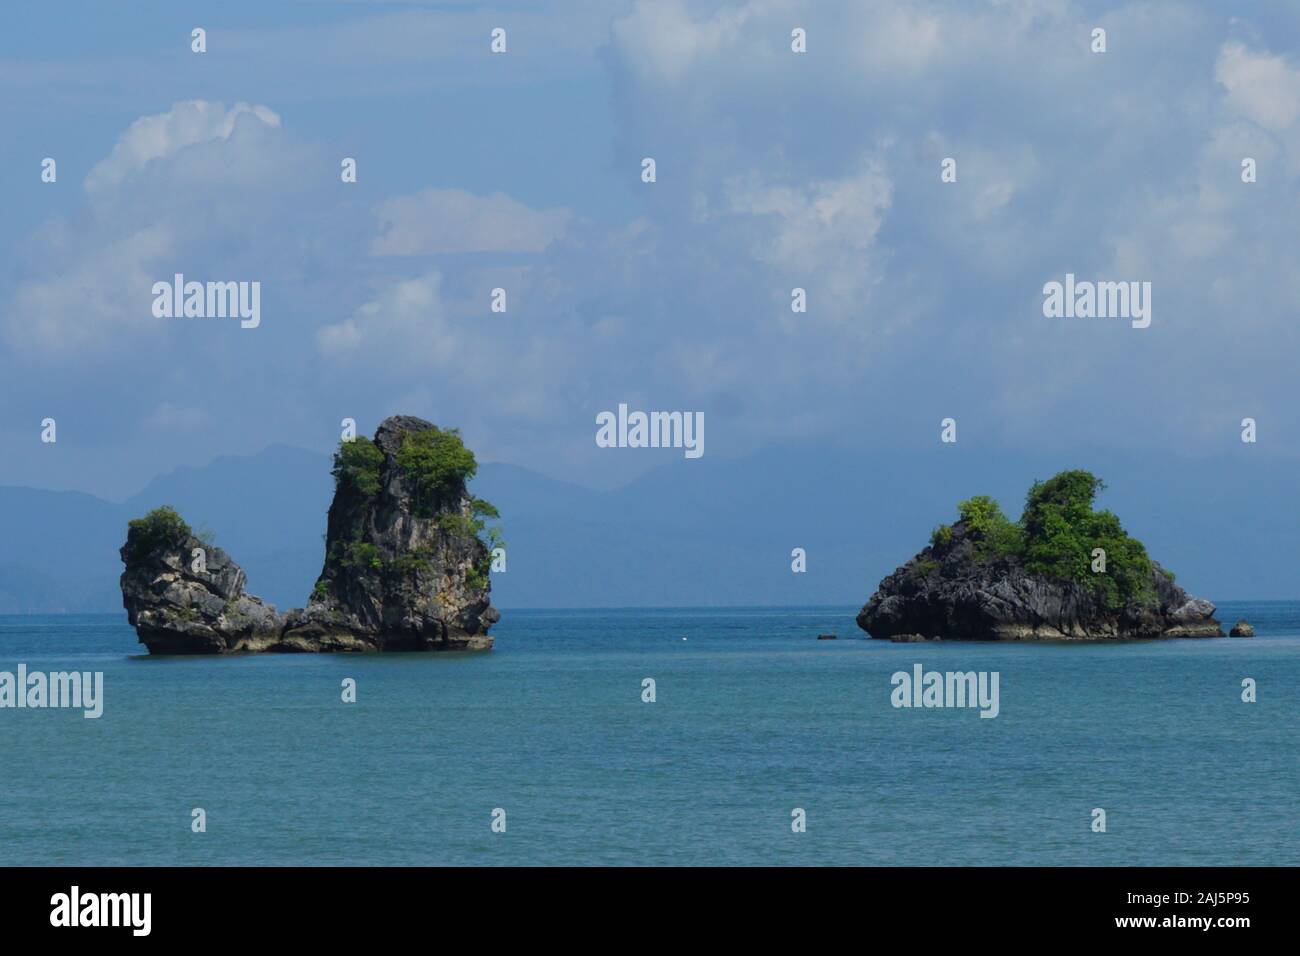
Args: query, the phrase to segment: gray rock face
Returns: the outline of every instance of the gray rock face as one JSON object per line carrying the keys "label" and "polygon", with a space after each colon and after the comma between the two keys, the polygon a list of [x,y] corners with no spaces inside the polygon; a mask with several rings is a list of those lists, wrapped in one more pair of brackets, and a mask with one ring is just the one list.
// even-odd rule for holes
{"label": "gray rock face", "polygon": [[129,623],[136,627],[140,641],[154,654],[214,654],[272,649],[279,639],[283,620],[274,607],[244,592],[245,574],[222,549],[206,544],[191,535],[177,535],[146,550],[138,547],[142,535],[133,527],[121,552],[126,568],[120,581]]}
{"label": "gray rock face", "polygon": [[315,594],[306,609],[290,612],[285,629],[285,640],[310,643],[361,640],[380,650],[486,649],[493,645],[487,631],[500,615],[490,604],[486,548],[475,535],[455,530],[473,519],[473,502],[462,481],[440,491],[432,502],[418,498],[414,480],[399,467],[396,458],[407,436],[436,429],[431,423],[408,415],[386,419],[378,429],[374,443],[384,457],[378,472],[378,492],[368,495],[341,483],[329,510],[325,565]]}
{"label": "gray rock face", "polygon": [[[373,486],[362,488],[340,479],[328,516],[325,566],[307,607],[282,614],[244,591],[245,573],[219,548],[205,546],[189,533],[146,539],[142,530],[132,527],[121,553],[126,569],[120,580],[128,618],[151,653],[167,654],[260,651],[295,652],[385,650],[483,650],[493,646],[488,630],[500,617],[489,601],[488,550],[474,531],[474,500],[459,477],[431,490],[416,488],[416,480],[399,466],[397,457],[408,435],[438,430],[423,419],[400,416],[383,421],[376,435]],[[190,552],[205,548],[206,570],[194,570]]]}
{"label": "gray rock face", "polygon": [[883,580],[857,617],[857,623],[874,638],[906,642],[927,634],[947,640],[1089,640],[1224,636],[1212,603],[1189,595],[1152,561],[1153,603],[1110,608],[1099,593],[1074,581],[1058,580],[1028,573],[1015,559],[979,560],[961,522],[954,525],[951,542],[943,548],[928,547]]}
{"label": "gray rock face", "polygon": [[1244,619],[1239,619],[1229,632],[1229,636],[1242,638],[1255,636],[1254,628]]}

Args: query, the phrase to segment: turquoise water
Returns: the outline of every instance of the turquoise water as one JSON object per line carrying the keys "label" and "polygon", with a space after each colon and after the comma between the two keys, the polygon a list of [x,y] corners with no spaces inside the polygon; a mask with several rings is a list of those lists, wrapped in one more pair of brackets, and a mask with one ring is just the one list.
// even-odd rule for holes
{"label": "turquoise water", "polygon": [[[1223,603],[1220,619],[1249,618],[1260,635],[1252,640],[1186,640],[1115,645],[893,644],[859,639],[852,608],[567,611],[507,611],[490,654],[148,659],[121,616],[0,617],[0,670],[100,670],[105,674],[105,711],[98,721],[64,710],[0,710],[0,864],[1299,864],[1300,602]],[[889,675],[916,663],[930,669],[999,671],[1000,716],[986,720],[970,709],[894,709]],[[1258,703],[1240,701],[1242,677],[1258,681]],[[207,833],[191,833],[191,808],[207,810]],[[1094,807],[1107,811],[1107,833],[1089,830]],[[358,702],[342,703],[340,683],[355,678]],[[807,812],[807,833],[791,832],[791,810]],[[506,833],[490,831],[493,808],[506,810]],[[646,676],[656,680],[656,702],[640,699]]]}

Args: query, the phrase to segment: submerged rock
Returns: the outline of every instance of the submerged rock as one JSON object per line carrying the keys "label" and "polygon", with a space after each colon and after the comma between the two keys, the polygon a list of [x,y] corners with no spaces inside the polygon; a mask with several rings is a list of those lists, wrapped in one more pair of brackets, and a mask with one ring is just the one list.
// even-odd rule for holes
{"label": "submerged rock", "polygon": [[1252,625],[1244,619],[1239,619],[1229,632],[1229,636],[1245,638],[1255,636],[1255,631]]}
{"label": "submerged rock", "polygon": [[837,640],[837,635],[833,634],[819,634],[817,637],[818,640]]}
{"label": "submerged rock", "polygon": [[336,491],[328,516],[325,565],[307,606],[282,614],[244,591],[245,574],[223,550],[202,543],[172,509],[160,509],[133,523],[121,553],[126,569],[120,582],[128,618],[151,653],[227,653],[244,651],[479,650],[493,646],[488,630],[500,617],[489,601],[489,546],[481,538],[484,516],[496,516],[495,508],[467,493],[466,482],[475,471],[474,459],[455,431],[444,431],[418,418],[399,416],[383,421],[373,441],[363,438],[341,445],[335,460]]}
{"label": "submerged rock", "polygon": [[889,640],[894,643],[916,643],[923,642],[927,639],[923,635],[915,633],[897,633],[889,635]]}
{"label": "submerged rock", "polygon": [[[1009,522],[991,499],[980,498],[961,503],[962,520],[937,529],[931,544],[883,580],[857,616],[857,624],[875,638],[901,642],[922,640],[921,634],[957,640],[1083,640],[1223,636],[1213,604],[1186,593],[1159,564],[1148,559],[1140,543],[1126,536],[1112,513],[1091,511],[1092,497],[1103,485],[1086,472],[1067,472],[1032,488],[1021,522]],[[1060,565],[1075,573],[1044,570],[1042,555],[1060,556]],[[1109,571],[1090,571],[1108,566],[1094,546],[1103,540],[1111,549]]]}

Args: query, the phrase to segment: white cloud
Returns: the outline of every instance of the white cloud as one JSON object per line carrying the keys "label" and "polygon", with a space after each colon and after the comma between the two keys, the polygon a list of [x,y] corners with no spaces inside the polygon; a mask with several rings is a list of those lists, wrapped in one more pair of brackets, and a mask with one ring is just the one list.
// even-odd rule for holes
{"label": "white cloud", "polygon": [[240,119],[246,117],[270,127],[280,127],[280,117],[265,106],[238,103],[228,110],[220,103],[194,100],[177,103],[166,113],[150,115],[137,119],[119,139],[108,156],[91,169],[85,180],[85,189],[92,194],[114,188],[153,161],[171,156],[185,147],[212,141],[229,139]]}
{"label": "white cloud", "polygon": [[[443,274],[433,271],[419,276],[389,280],[347,318],[317,330],[316,345],[320,354],[339,366],[381,373],[395,392],[402,389],[427,389],[432,381],[445,402],[461,402],[477,416],[500,417],[508,421],[552,422],[568,408],[563,396],[582,375],[604,365],[590,348],[575,354],[574,341],[581,332],[572,322],[554,321],[536,326],[512,326],[513,313],[488,313],[486,298],[469,301],[447,293]],[[513,310],[523,301],[545,297],[544,285],[523,269],[478,272],[473,284],[508,284]],[[537,307],[538,314],[550,315],[551,302]]]}
{"label": "white cloud", "polygon": [[[792,285],[810,289],[818,307],[811,312],[813,320],[841,324],[854,315],[860,315],[872,286],[881,278],[877,237],[892,203],[892,183],[877,161],[866,161],[859,170],[840,178],[816,180],[806,184],[767,184],[755,173],[729,180],[724,187],[727,211],[734,223],[736,216],[751,219],[739,227],[747,242],[750,254],[758,261],[778,270]],[[795,324],[808,325],[807,317]],[[785,309],[786,325],[792,322]]]}
{"label": "white cloud", "polygon": [[844,178],[821,180],[805,185],[760,185],[751,177],[729,183],[728,190],[730,212],[772,218],[773,226],[768,237],[759,243],[759,255],[762,260],[792,271],[817,271],[827,262],[859,257],[873,245],[890,203],[891,182],[878,165],[869,162],[862,171]]}
{"label": "white cloud", "polygon": [[[182,368],[197,381],[248,385],[230,400],[310,421],[321,408],[423,400],[444,420],[473,422],[510,457],[547,459],[561,440],[590,447],[587,409],[624,398],[728,412],[717,442],[850,428],[865,434],[899,416],[886,397],[913,390],[917,416],[951,400],[988,435],[1019,429],[1029,442],[1088,433],[1104,444],[1127,440],[1130,417],[1161,421],[1159,441],[1177,444],[1205,411],[1208,374],[1295,394],[1281,367],[1297,345],[1285,307],[1300,298],[1288,259],[1300,157],[1300,85],[1290,61],[1229,41],[1213,9],[1148,0],[1108,11],[1111,54],[1089,54],[1086,11],[1062,0],[878,2],[675,2],[626,4],[627,15],[592,16],[570,48],[551,46],[552,35],[511,19],[511,56],[491,60],[479,11],[451,25],[434,14],[227,37],[244,61],[281,71],[320,61],[339,74],[292,94],[325,105],[346,85],[350,102],[381,103],[391,116],[411,115],[421,101],[390,94],[454,73],[487,101],[523,77],[569,70],[597,29],[608,37],[609,114],[557,91],[556,121],[590,122],[597,144],[567,180],[608,162],[628,184],[625,203],[597,190],[570,209],[472,171],[462,180],[384,200],[378,176],[346,189],[338,183],[339,144],[301,162],[292,138],[265,107],[181,104],[135,124],[87,179],[89,214],[26,244],[35,260],[0,320],[10,343],[53,351],[81,347],[107,368]],[[260,278],[277,308],[256,334],[174,322],[164,340],[148,322],[148,284],[174,268],[198,278]],[[1153,328],[1043,324],[1039,289],[1066,272],[1155,282]],[[543,123],[505,125],[499,148],[526,151]],[[141,375],[137,418],[149,415],[170,393]],[[637,183],[638,161],[647,153],[660,159],[658,184]],[[1260,183],[1239,183],[1242,155],[1260,160]],[[488,289],[508,287],[509,313],[488,311]],[[809,54],[789,52],[791,26],[808,28]],[[958,158],[959,182],[940,183],[939,160]],[[790,311],[790,287],[808,289],[809,313]],[[447,264],[393,258],[473,253]],[[394,159],[403,177],[417,175],[416,160]],[[319,363],[356,372],[322,377]]]}
{"label": "white cloud", "polygon": [[89,255],[71,257],[71,263],[51,276],[27,281],[18,288],[7,314],[4,333],[11,346],[22,352],[66,354],[97,346],[114,330],[120,333],[138,329],[152,320],[150,288],[157,277],[156,265],[172,246],[173,234],[165,225],[154,225],[118,238],[111,238]]}
{"label": "white cloud", "polygon": [[395,365],[423,367],[428,364],[439,365],[454,359],[463,344],[462,337],[448,318],[441,294],[441,275],[433,272],[423,276],[397,281],[384,288],[379,295],[360,306],[351,317],[319,329],[316,336],[318,348],[324,355],[345,362],[362,355],[385,354]]}
{"label": "white cloud", "polygon": [[671,82],[679,81],[697,61],[714,55],[736,39],[743,25],[761,8],[772,5],[764,3],[746,3],[739,7],[723,8],[707,19],[695,20],[682,0],[638,0],[627,15],[615,20],[611,27],[611,35],[621,54],[644,76]]}
{"label": "white cloud", "polygon": [[1300,71],[1290,67],[1282,57],[1248,50],[1241,42],[1229,42],[1223,46],[1215,66],[1215,78],[1228,92],[1228,102],[1253,121],[1272,131],[1281,131],[1291,126],[1300,114]]}
{"label": "white cloud", "polygon": [[[159,320],[152,315],[152,285],[179,272],[199,280],[258,280],[274,290],[296,282],[305,262],[319,262],[317,236],[333,233],[330,255],[345,261],[364,230],[358,222],[340,228],[347,208],[320,203],[318,190],[330,187],[328,176],[304,177],[303,169],[326,167],[322,154],[284,135],[277,115],[265,106],[189,101],[134,121],[87,176],[85,202],[66,218],[52,219],[22,243],[26,261],[0,315],[0,338],[27,354],[79,358],[107,365],[139,351],[141,339],[151,338],[151,351],[192,345],[202,326]],[[312,302],[313,289],[297,286],[298,302]],[[318,284],[333,281],[333,270],[328,270]]]}
{"label": "white cloud", "polygon": [[[870,23],[862,38],[863,58],[873,69],[917,72],[925,69],[940,57],[944,49],[943,25],[946,20],[939,15],[921,12],[909,7],[894,6],[882,12],[873,11]],[[949,17],[947,23],[956,18]]]}
{"label": "white cloud", "polygon": [[392,198],[379,205],[380,234],[373,241],[370,252],[375,255],[411,255],[466,252],[540,252],[565,232],[571,214],[564,209],[535,210],[500,192],[484,197],[453,189],[427,189],[413,195]]}

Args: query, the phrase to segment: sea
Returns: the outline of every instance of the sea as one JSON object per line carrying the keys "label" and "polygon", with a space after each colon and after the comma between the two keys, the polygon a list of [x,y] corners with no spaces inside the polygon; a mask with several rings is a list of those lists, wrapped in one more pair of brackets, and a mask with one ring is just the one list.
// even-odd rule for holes
{"label": "sea", "polygon": [[[1253,639],[1187,639],[1126,643],[891,643],[866,639],[851,607],[570,610],[505,610],[490,653],[149,657],[122,616],[0,616],[0,670],[103,672],[103,714],[95,720],[74,709],[0,709],[0,865],[1187,865],[1300,865],[1300,601],[1224,602],[1217,617],[1228,625],[1243,616],[1257,628]],[[927,671],[998,674],[998,716],[985,718],[973,707],[896,707],[894,678]]]}

